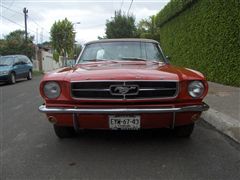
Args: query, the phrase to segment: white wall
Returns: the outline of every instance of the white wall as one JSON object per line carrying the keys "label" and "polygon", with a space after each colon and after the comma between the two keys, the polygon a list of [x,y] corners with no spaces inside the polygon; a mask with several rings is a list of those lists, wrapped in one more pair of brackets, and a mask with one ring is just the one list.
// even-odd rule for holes
{"label": "white wall", "polygon": [[54,70],[54,69],[58,69],[58,68],[62,67],[60,60],[59,62],[57,62],[53,59],[53,55],[51,53],[44,51],[42,51],[42,63],[43,71],[46,72]]}
{"label": "white wall", "polygon": [[37,60],[36,59],[32,59],[33,66],[33,70],[39,71],[39,65]]}

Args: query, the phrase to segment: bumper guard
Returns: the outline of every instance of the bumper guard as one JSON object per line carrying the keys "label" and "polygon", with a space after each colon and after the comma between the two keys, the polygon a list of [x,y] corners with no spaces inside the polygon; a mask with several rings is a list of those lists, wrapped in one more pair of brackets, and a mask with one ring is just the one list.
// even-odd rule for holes
{"label": "bumper guard", "polygon": [[80,127],[78,119],[78,114],[129,114],[148,113],[165,113],[170,112],[168,113],[173,113],[173,118],[171,128],[173,129],[175,126],[175,114],[178,112],[200,112],[205,111],[209,109],[208,105],[204,103],[198,105],[185,106],[181,107],[172,107],[152,108],[123,108],[105,109],[101,108],[97,109],[90,109],[70,108],[48,107],[45,106],[47,105],[42,105],[39,107],[39,111],[45,113],[67,113],[72,114],[73,118],[73,124],[75,131],[79,131]]}
{"label": "bumper guard", "polygon": [[108,109],[98,108],[93,109],[89,108],[90,109],[71,108],[51,107],[46,107],[46,105],[42,105],[39,107],[39,111],[45,113],[66,113],[93,114],[126,114],[145,113],[165,113],[170,112],[174,113],[179,112],[200,112],[205,111],[209,109],[209,107],[207,104],[203,103],[200,105],[195,105],[178,107],[174,107],[150,108],[118,108]]}

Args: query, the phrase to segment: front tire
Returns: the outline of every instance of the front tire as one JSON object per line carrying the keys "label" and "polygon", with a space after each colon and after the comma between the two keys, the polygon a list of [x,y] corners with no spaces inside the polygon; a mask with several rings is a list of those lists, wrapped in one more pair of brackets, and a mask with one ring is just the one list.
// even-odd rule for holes
{"label": "front tire", "polygon": [[66,138],[71,138],[76,136],[76,133],[73,127],[59,126],[54,124],[53,127],[54,125],[54,129],[56,136],[57,134],[57,137],[61,139]]}
{"label": "front tire", "polygon": [[184,138],[190,137],[194,129],[194,124],[188,124],[190,125],[179,126],[174,128],[174,134],[178,137],[186,137]]}
{"label": "front tire", "polygon": [[27,80],[31,80],[32,78],[32,72],[31,69],[28,73],[27,78]]}
{"label": "front tire", "polygon": [[10,73],[9,80],[9,84],[15,84],[16,82],[16,77],[15,73],[11,72],[13,73]]}

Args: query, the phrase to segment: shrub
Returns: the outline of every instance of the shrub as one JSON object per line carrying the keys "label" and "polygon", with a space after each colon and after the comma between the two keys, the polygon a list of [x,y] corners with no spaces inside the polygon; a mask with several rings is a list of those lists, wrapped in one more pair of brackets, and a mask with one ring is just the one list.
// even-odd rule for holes
{"label": "shrub", "polygon": [[162,47],[167,55],[171,56],[172,63],[174,64],[191,68],[201,71],[206,76],[208,80],[229,85],[240,86],[240,15],[239,11],[240,7],[240,0],[199,0],[189,6],[183,11],[179,9],[179,3],[178,7],[174,8],[175,15],[168,10],[171,3],[173,7],[175,1],[171,1],[158,15],[157,24],[160,25],[160,42]]}

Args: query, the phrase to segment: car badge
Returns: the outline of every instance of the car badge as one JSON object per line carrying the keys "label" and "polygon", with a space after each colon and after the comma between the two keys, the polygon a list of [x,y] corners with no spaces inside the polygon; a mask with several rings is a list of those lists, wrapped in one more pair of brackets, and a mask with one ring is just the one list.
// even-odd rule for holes
{"label": "car badge", "polygon": [[111,85],[110,88],[110,93],[113,95],[124,96],[124,99],[126,95],[138,95],[139,91],[139,86],[137,85]]}

